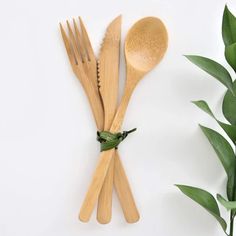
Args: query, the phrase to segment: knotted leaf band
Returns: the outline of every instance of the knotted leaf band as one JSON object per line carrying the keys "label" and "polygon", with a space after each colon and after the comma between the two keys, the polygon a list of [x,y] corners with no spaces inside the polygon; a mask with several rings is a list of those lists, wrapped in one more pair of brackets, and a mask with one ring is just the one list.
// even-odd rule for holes
{"label": "knotted leaf band", "polygon": [[125,131],[116,133],[112,133],[108,131],[97,131],[97,142],[98,140],[101,144],[101,151],[104,151],[115,148],[117,149],[119,144],[128,136],[128,134],[133,132],[136,131],[136,128],[133,129],[128,131]]}

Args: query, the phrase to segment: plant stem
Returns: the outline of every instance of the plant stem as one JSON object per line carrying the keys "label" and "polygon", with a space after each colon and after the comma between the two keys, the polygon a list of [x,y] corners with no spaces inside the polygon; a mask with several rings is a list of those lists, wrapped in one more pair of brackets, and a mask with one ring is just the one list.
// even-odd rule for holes
{"label": "plant stem", "polygon": [[233,236],[234,228],[234,216],[236,215],[234,215],[232,210],[231,209],[230,216],[230,232],[229,236]]}
{"label": "plant stem", "polygon": [[[229,236],[233,236],[234,230],[234,222],[235,214],[235,210],[231,210],[230,213],[230,232]],[[234,178],[233,196],[233,200],[235,199],[236,183],[236,175]],[[236,145],[234,146],[235,152],[236,155]],[[235,172],[236,170],[236,163],[235,165]]]}

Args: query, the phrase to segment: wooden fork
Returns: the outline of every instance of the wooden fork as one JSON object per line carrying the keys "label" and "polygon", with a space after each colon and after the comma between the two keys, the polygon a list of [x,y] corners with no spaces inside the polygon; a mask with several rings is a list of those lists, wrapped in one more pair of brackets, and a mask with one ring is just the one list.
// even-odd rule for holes
{"label": "wooden fork", "polygon": [[[81,20],[82,35],[81,36],[74,18],[73,20],[74,33],[68,21],[67,22],[67,26],[69,34],[69,39],[67,36],[65,31],[60,23],[61,32],[67,53],[73,70],[76,76],[80,81],[89,100],[90,105],[92,109],[93,115],[95,119],[98,130],[103,130],[103,118],[104,114],[102,105],[98,91],[97,87],[95,84],[97,75],[96,68],[96,60],[90,43],[87,39],[87,34],[84,28]],[[85,51],[85,44],[87,49]],[[87,43],[83,43],[84,40]],[[83,41],[81,40],[83,36]]]}
{"label": "wooden fork", "polygon": [[[90,103],[96,123],[98,130],[103,130],[104,122],[104,114],[102,102],[101,98],[98,91],[97,82],[97,64],[95,55],[93,50],[87,33],[85,27],[81,18],[79,18],[80,23],[81,33],[78,28],[76,21],[73,18],[73,28],[67,20],[68,37],[61,23],[60,28],[63,39],[70,62],[73,70],[76,76],[80,81],[86,93]],[[116,151],[115,161],[114,184],[126,219],[128,223],[133,223],[138,220],[139,216],[129,183],[122,164],[117,151]]]}

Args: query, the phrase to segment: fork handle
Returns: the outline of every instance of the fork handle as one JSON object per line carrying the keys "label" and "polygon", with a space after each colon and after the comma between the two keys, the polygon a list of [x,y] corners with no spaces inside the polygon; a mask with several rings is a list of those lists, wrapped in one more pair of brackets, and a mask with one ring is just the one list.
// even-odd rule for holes
{"label": "fork handle", "polygon": [[85,222],[89,221],[90,218],[95,205],[102,187],[105,178],[111,161],[114,154],[114,149],[112,149],[107,151],[101,152],[99,159],[99,161],[95,171],[94,174],[93,178],[86,195],[82,206],[80,210],[79,217],[81,221]]}

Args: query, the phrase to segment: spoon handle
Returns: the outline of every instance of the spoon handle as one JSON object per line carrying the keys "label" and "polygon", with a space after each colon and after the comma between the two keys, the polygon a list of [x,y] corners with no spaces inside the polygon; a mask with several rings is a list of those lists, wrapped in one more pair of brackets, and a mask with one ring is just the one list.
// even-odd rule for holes
{"label": "spoon handle", "polygon": [[138,221],[140,217],[139,214],[138,210],[136,206],[128,180],[127,175],[126,177],[125,171],[119,156],[118,152],[116,150],[114,159],[115,159],[114,183],[117,194],[126,220],[129,223],[134,223]]}
{"label": "spoon handle", "polygon": [[[99,222],[103,224],[109,223],[111,218],[112,200],[111,201],[113,182],[123,211],[125,218],[128,223],[134,223],[138,221],[140,217],[130,186],[130,185],[120,158],[118,151],[116,150],[111,160],[110,165],[99,196],[99,200],[100,204],[98,204],[98,212],[100,209]],[[101,194],[103,190],[105,194]]]}
{"label": "spoon handle", "polygon": [[126,86],[124,95],[123,96],[121,100],[121,102],[119,106],[115,116],[114,117],[113,122],[110,129],[111,132],[116,132],[120,131],[122,123],[123,123],[124,118],[128,105],[130,99],[134,88],[129,86]]}

